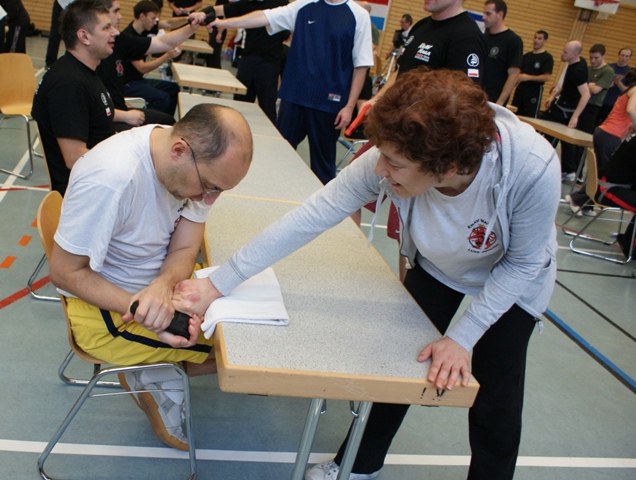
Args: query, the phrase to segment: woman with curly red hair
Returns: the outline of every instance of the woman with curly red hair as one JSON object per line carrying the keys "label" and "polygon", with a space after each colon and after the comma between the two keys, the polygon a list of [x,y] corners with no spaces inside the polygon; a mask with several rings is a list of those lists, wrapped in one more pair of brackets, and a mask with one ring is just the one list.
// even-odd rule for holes
{"label": "woman with curly red hair", "polygon": [[[512,479],[519,446],[527,346],[538,317],[546,310],[556,276],[555,256],[557,248],[554,220],[560,196],[560,162],[550,144],[506,109],[488,103],[485,93],[462,72],[442,70],[428,72],[418,69],[402,74],[371,110],[365,132],[376,145],[300,206],[259,234],[207,279],[184,281],[176,287],[176,302],[186,311],[201,314],[216,297],[230,292],[238,284],[312,240],[370,201],[380,201],[387,194],[397,207],[402,227],[401,254],[409,259],[410,268],[403,283],[444,337],[424,347],[416,360],[432,360],[427,379],[441,389],[468,384],[472,349],[472,371],[481,386],[469,418],[472,456],[469,479]],[[383,465],[388,448],[407,411],[409,405],[377,404],[373,406],[350,479],[374,479]],[[306,480],[336,479],[344,446],[333,461],[314,466],[306,473]],[[475,297],[456,323],[448,327],[466,294]]]}

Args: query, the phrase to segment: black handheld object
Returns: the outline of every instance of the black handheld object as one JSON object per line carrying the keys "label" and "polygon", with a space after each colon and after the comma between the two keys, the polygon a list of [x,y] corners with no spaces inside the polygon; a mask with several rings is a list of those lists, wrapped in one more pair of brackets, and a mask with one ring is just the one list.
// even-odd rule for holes
{"label": "black handheld object", "polygon": [[[175,335],[181,336],[189,340],[190,336],[188,329],[190,316],[182,312],[175,311],[173,318],[170,324],[165,331]],[[130,308],[130,312],[134,315],[139,304],[138,299],[131,304]]]}
{"label": "black handheld object", "polygon": [[[202,23],[202,25],[207,25],[212,22],[216,19],[216,14],[213,7],[207,7],[202,10],[206,15],[205,19]],[[188,18],[188,23],[192,23],[192,18]]]}

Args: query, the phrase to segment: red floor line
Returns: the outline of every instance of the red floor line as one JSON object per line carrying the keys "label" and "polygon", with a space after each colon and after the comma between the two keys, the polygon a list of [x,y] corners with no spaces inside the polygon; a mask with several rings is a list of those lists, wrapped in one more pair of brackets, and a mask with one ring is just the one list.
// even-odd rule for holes
{"label": "red floor line", "polygon": [[[29,289],[25,288],[20,290],[0,301],[0,309],[2,309],[21,299],[29,294]],[[45,285],[50,282],[49,275],[40,279],[33,284],[33,290],[37,290]]]}
{"label": "red floor line", "polygon": [[49,185],[37,185],[39,186],[27,187],[16,187],[0,188],[0,192],[21,191],[25,191],[37,189],[42,189],[49,188]]}

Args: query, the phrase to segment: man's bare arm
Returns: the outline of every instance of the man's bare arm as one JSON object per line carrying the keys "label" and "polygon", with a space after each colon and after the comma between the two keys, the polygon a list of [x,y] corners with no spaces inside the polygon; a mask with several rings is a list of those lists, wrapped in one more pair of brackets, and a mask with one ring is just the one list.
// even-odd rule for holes
{"label": "man's bare arm", "polygon": [[73,138],[58,138],[57,141],[64,159],[65,164],[70,171],[80,157],[89,151],[85,141]]}
{"label": "man's bare arm", "polygon": [[570,119],[568,126],[570,128],[576,128],[580,115],[591,97],[587,82],[577,87],[581,96],[578,103],[576,108]]}
{"label": "man's bare arm", "polygon": [[509,98],[512,91],[514,87],[517,83],[517,77],[520,72],[520,67],[510,67],[508,70],[508,76],[501,93],[496,103],[500,105],[504,105],[504,102]]}
{"label": "man's bare arm", "polygon": [[336,118],[335,125],[335,129],[341,129],[346,127],[352,121],[352,114],[361,91],[363,87],[368,67],[357,67],[353,69],[349,98],[347,105],[341,109]]}
{"label": "man's bare arm", "polygon": [[544,83],[550,80],[551,74],[547,73],[539,75],[533,75],[520,73],[517,78],[517,84],[524,82],[531,81],[537,82]]}
{"label": "man's bare arm", "polygon": [[143,74],[150,72],[154,70],[170,59],[174,58],[180,54],[176,49],[173,49],[168,51],[159,57],[147,61],[143,60],[135,60],[131,61],[131,63],[137,71]]}

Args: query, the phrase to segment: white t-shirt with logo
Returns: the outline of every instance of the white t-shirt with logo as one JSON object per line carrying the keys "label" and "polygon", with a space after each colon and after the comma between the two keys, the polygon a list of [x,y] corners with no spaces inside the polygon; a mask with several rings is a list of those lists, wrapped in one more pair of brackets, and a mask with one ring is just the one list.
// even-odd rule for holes
{"label": "white t-shirt with logo", "polygon": [[457,196],[444,195],[434,188],[419,196],[413,206],[412,217],[420,219],[422,234],[413,237],[418,250],[417,260],[421,267],[434,277],[452,288],[465,294],[474,295],[481,290],[493,266],[504,255],[501,238],[501,227],[497,219],[493,190],[500,167],[497,150],[493,149],[483,160],[476,177],[466,190]]}

